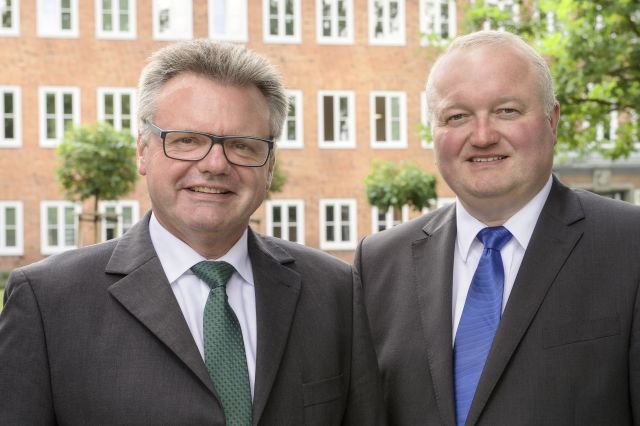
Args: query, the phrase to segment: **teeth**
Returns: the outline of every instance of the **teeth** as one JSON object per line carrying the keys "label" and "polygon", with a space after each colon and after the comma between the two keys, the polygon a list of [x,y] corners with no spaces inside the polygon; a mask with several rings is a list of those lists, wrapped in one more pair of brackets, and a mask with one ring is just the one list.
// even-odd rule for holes
{"label": "teeth", "polygon": [[196,187],[192,187],[191,190],[195,192],[209,193],[216,194],[221,194],[227,192],[225,191],[220,189],[207,187],[198,186]]}
{"label": "teeth", "polygon": [[501,156],[496,156],[494,157],[475,158],[472,158],[471,162],[488,162],[500,160],[505,158],[507,157]]}

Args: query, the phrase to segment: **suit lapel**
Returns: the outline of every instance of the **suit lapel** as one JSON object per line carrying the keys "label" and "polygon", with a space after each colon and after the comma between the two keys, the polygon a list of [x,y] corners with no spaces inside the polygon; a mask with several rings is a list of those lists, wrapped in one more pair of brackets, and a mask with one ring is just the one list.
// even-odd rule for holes
{"label": "suit lapel", "polygon": [[426,234],[426,238],[422,237],[412,243],[413,260],[415,268],[415,282],[420,310],[420,314],[426,342],[429,369],[441,418],[444,425],[455,425],[455,416],[453,395],[452,362],[452,284],[453,259],[456,231],[455,206],[453,205],[443,210],[441,215],[430,220],[423,230]]}
{"label": "suit lapel", "polygon": [[576,196],[554,178],[554,182],[550,194],[537,223],[528,246],[497,332],[468,415],[467,424],[471,425],[476,423],[499,379],[536,314],[548,291],[566,260],[582,235],[582,227],[572,225],[584,218],[581,206]]}
{"label": "suit lapel", "polygon": [[274,383],[289,336],[301,287],[301,279],[298,273],[283,265],[295,261],[292,257],[280,247],[256,235],[250,229],[249,234],[249,255],[251,259],[255,284],[258,334],[255,387],[253,409],[253,425],[258,424]]}
{"label": "suit lapel", "polygon": [[106,268],[107,273],[126,275],[110,287],[109,291],[122,305],[126,309],[185,363],[189,368],[210,391],[215,394],[214,388],[202,359],[161,265],[151,242],[148,227],[150,212],[143,219],[124,235],[118,243]]}

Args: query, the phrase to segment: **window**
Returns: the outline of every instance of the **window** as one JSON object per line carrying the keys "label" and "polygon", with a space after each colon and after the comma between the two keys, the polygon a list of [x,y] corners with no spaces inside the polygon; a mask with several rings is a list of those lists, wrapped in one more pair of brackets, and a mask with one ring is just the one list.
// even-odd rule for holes
{"label": "window", "polygon": [[106,241],[121,236],[126,232],[138,221],[139,215],[139,203],[136,201],[103,201],[99,203],[98,209],[101,216],[101,241]]}
{"label": "window", "polygon": [[604,147],[608,148],[612,148],[616,139],[617,135],[617,131],[619,123],[618,118],[618,111],[614,110],[609,113],[609,122],[599,123],[596,126],[596,141]]}
{"label": "window", "polygon": [[0,147],[21,147],[21,94],[19,86],[0,86]]}
{"label": "window", "polygon": [[372,92],[370,96],[371,126],[371,133],[372,137],[371,144],[374,148],[407,148],[406,125],[406,97],[404,92]]}
{"label": "window", "polygon": [[209,31],[209,39],[244,42],[248,41],[247,16],[247,0],[208,0],[208,7]]}
{"label": "window", "polygon": [[153,0],[152,12],[153,16],[153,35],[154,39],[163,40],[183,40],[192,39],[193,35],[192,0]]}
{"label": "window", "polygon": [[137,135],[137,128],[136,121],[133,115],[136,110],[135,95],[135,89],[131,88],[98,88],[98,120],[109,123],[115,130],[129,130],[134,137]]}
{"label": "window", "polygon": [[62,252],[77,247],[78,219],[81,209],[80,204],[64,201],[43,201],[41,204],[41,251],[43,255],[48,255]]}
{"label": "window", "polygon": [[[497,8],[500,12],[507,14],[507,20],[502,22],[507,25],[511,25],[516,24],[519,20],[519,3],[515,0],[485,0],[485,6],[493,6]],[[483,25],[483,30],[490,30],[492,25],[490,20],[486,20]],[[501,31],[505,29],[503,24],[501,25],[494,29],[496,29]]]}
{"label": "window", "polygon": [[98,38],[115,39],[134,39],[136,36],[136,0],[96,0],[95,4],[96,18],[96,34]]}
{"label": "window", "polygon": [[355,97],[354,92],[350,91],[320,91],[318,95],[319,139],[319,146],[322,148],[355,148],[355,115],[354,111]]}
{"label": "window", "polygon": [[19,7],[20,3],[19,0],[0,0],[0,36],[15,36],[19,35],[20,30],[19,26],[20,22],[19,18],[20,16]]}
{"label": "window", "polygon": [[37,36],[45,37],[75,38],[79,36],[78,25],[78,5],[77,0],[37,0]]}
{"label": "window", "polygon": [[431,44],[440,40],[447,40],[456,36],[456,6],[454,0],[420,0],[420,31],[423,35],[421,42],[422,45]]}
{"label": "window", "polygon": [[420,94],[421,116],[421,124],[422,128],[420,132],[421,146],[426,149],[433,149],[433,143],[430,126],[430,112],[428,106],[426,91],[422,91]]}
{"label": "window", "polygon": [[377,45],[405,45],[405,4],[404,0],[369,0],[369,43]]}
{"label": "window", "polygon": [[266,202],[267,212],[267,235],[273,236],[297,243],[304,244],[304,200],[270,200]]}
{"label": "window", "polygon": [[288,114],[284,123],[283,131],[278,143],[278,148],[303,148],[303,115],[302,92],[299,90],[289,90],[289,109]]}
{"label": "window", "polygon": [[0,201],[0,256],[10,256],[23,255],[23,220],[22,203],[18,201]]}
{"label": "window", "polygon": [[355,199],[325,199],[320,201],[320,248],[324,250],[351,250],[355,249],[357,244],[356,201]]}
{"label": "window", "polygon": [[317,39],[318,43],[329,44],[353,44],[353,0],[316,0],[317,8],[316,14],[317,18]]}
{"label": "window", "polygon": [[263,11],[264,19],[263,25],[265,42],[284,43],[301,43],[300,16],[300,0],[263,0]]}
{"label": "window", "polygon": [[80,123],[79,92],[79,88],[67,87],[42,87],[39,89],[40,97],[40,145],[43,147],[55,147],[61,141],[65,131],[68,127],[76,125]]}
{"label": "window", "polygon": [[409,205],[405,205],[400,208],[389,207],[386,211],[380,211],[376,206],[372,207],[372,233],[376,233],[392,227],[409,220]]}

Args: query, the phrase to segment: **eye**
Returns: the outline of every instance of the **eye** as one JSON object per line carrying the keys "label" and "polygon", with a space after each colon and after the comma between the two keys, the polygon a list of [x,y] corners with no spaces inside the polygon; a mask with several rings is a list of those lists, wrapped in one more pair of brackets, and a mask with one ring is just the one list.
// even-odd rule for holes
{"label": "eye", "polygon": [[500,108],[497,110],[498,114],[505,115],[514,115],[519,113],[518,109],[506,107],[504,108]]}
{"label": "eye", "polygon": [[463,114],[455,114],[449,117],[448,117],[447,121],[457,121],[462,119],[463,118]]}
{"label": "eye", "polygon": [[190,137],[181,137],[174,142],[182,144],[186,145],[191,144],[192,144],[195,142],[194,138]]}

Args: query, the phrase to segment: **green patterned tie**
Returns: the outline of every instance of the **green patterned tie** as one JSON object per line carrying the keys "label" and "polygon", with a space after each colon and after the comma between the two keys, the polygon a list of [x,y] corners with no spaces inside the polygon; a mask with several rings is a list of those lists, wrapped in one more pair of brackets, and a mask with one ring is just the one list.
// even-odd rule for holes
{"label": "green patterned tie", "polygon": [[234,271],[234,266],[222,261],[204,261],[194,265],[191,269],[196,275],[211,287],[204,311],[203,327],[205,363],[218,394],[225,414],[227,426],[250,426],[252,419],[252,404],[248,370],[241,329],[238,321],[228,302],[226,291],[226,283]]}

